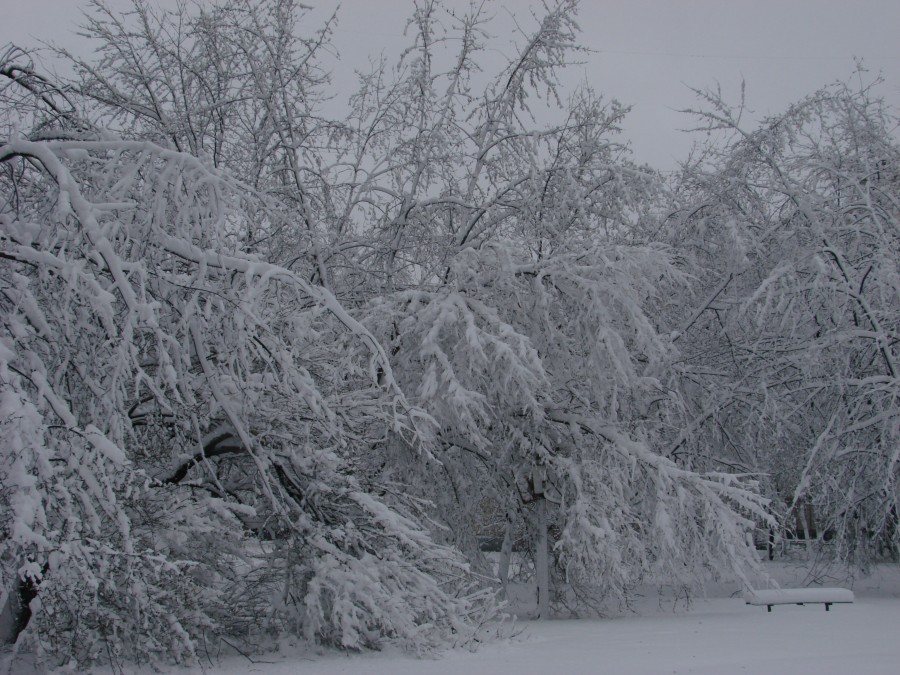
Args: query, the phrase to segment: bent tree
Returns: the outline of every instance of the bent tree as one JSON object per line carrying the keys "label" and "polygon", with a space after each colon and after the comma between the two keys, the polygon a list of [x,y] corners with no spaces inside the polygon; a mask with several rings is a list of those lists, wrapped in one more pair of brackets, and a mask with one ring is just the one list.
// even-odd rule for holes
{"label": "bent tree", "polygon": [[57,132],[52,140],[11,139],[0,148],[9,200],[3,213],[3,430],[10,443],[3,457],[3,582],[6,600],[18,581],[39,588],[40,610],[31,618],[39,646],[53,652],[74,643],[78,661],[94,661],[104,652],[193,658],[204,631],[230,636],[262,628],[298,630],[307,637],[349,648],[372,646],[386,633],[416,649],[441,635],[465,635],[472,607],[463,588],[466,566],[453,550],[435,544],[422,526],[414,502],[397,500],[389,507],[356,479],[345,449],[368,435],[390,433],[419,448],[431,433],[425,414],[411,406],[393,381],[389,360],[375,338],[326,291],[288,270],[241,251],[242,192],[252,201],[253,194],[192,156],[148,143]]}

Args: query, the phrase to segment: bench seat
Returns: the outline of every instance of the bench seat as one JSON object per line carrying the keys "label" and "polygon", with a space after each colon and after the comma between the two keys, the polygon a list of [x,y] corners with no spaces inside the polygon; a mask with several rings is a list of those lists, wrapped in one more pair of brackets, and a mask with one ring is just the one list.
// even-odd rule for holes
{"label": "bench seat", "polygon": [[842,588],[802,588],[798,589],[781,589],[749,590],[744,592],[745,604],[759,606],[766,605],[770,613],[774,605],[791,604],[801,605],[810,604],[824,604],[826,611],[830,611],[830,604],[854,603],[854,595],[852,591]]}

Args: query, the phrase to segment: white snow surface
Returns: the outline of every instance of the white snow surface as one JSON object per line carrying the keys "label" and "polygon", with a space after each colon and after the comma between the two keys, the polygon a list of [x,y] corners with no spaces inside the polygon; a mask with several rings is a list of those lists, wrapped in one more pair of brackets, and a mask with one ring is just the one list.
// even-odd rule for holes
{"label": "white snow surface", "polygon": [[[255,664],[240,656],[215,658],[201,667],[170,672],[180,675],[222,674],[307,675],[404,675],[571,674],[606,673],[620,675],[675,673],[715,674],[754,673],[769,675],[808,673],[828,675],[896,673],[900,667],[900,567],[887,565],[877,568],[874,574],[853,584],[856,603],[834,606],[829,613],[817,605],[779,607],[777,612],[767,613],[765,607],[747,606],[739,590],[728,591],[726,585],[710,590],[709,597],[694,599],[688,608],[681,600],[674,606],[648,597],[635,614],[616,618],[585,620],[519,621],[513,637],[486,644],[476,651],[452,650],[434,658],[419,659],[393,650],[362,654],[318,653],[289,650],[256,658]],[[773,576],[783,585],[803,585],[805,569],[773,566]],[[152,669],[124,668],[131,675],[150,675]],[[97,675],[108,675],[109,669],[97,669]],[[834,579],[821,580],[837,586]]]}

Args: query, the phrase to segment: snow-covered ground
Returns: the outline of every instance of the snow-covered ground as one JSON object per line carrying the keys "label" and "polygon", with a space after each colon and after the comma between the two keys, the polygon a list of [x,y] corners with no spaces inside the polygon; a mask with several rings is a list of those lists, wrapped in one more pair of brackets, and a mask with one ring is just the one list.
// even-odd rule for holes
{"label": "snow-covered ground", "polygon": [[[655,600],[635,615],[599,620],[564,620],[544,622],[519,622],[515,637],[487,644],[475,652],[455,650],[434,659],[417,659],[393,651],[371,654],[269,655],[252,664],[242,657],[227,657],[181,674],[219,673],[230,675],[258,674],[271,675],[349,675],[374,674],[405,675],[560,674],[609,673],[619,675],[677,673],[758,673],[768,675],[808,673],[823,674],[900,673],[900,567],[881,566],[873,576],[853,583],[856,601],[853,605],[834,605],[828,613],[822,605],[777,606],[768,614],[765,607],[746,606],[738,593],[730,598],[724,586],[710,592],[721,597],[694,600],[689,610],[682,603],[660,607]],[[805,576],[805,569],[781,565],[772,568],[773,575],[784,585],[801,583]],[[842,585],[841,580],[823,579],[827,586]]]}

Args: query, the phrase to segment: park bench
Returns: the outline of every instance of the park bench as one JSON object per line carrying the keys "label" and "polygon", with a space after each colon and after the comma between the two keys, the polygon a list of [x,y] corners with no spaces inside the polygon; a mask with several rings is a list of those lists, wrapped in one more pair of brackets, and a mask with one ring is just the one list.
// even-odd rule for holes
{"label": "park bench", "polygon": [[840,588],[803,588],[799,589],[783,589],[749,590],[744,592],[745,604],[758,606],[767,605],[767,611],[771,613],[773,605],[794,604],[798,605],[813,604],[824,604],[826,611],[830,611],[830,604],[854,603],[854,595],[851,590]]}

